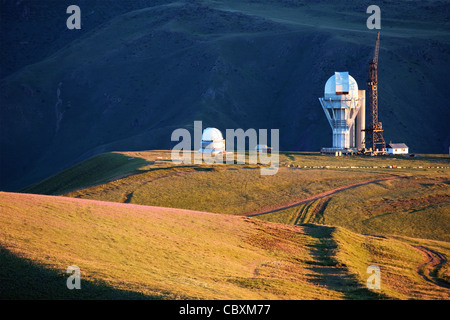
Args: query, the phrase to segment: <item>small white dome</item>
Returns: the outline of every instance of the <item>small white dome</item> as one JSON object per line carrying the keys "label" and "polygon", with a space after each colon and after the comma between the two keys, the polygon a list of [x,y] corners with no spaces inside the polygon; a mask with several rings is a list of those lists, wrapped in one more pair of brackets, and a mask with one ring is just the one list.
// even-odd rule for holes
{"label": "small white dome", "polygon": [[356,80],[346,72],[335,72],[335,74],[328,79],[325,85],[324,95],[325,99],[329,98],[336,99],[347,99],[351,98],[358,99],[358,86]]}
{"label": "small white dome", "polygon": [[220,130],[216,128],[209,128],[211,127],[204,129],[202,136],[202,140],[205,141],[220,141],[224,139]]}

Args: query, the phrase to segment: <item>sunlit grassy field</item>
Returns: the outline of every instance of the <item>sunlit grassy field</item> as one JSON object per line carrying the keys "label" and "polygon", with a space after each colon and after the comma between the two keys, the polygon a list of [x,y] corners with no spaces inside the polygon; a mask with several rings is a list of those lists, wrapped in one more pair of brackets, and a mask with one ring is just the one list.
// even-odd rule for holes
{"label": "sunlit grassy field", "polygon": [[[243,214],[262,207],[287,201],[292,198],[303,197],[348,184],[373,178],[387,176],[382,172],[350,172],[344,169],[340,170],[306,170],[295,168],[280,167],[277,174],[269,176],[262,176],[258,165],[227,165],[223,164],[213,165],[175,165],[170,160],[170,152],[150,152],[146,153],[128,153],[124,155],[120,154],[110,154],[110,157],[132,162],[127,166],[120,164],[119,179],[74,191],[64,193],[68,188],[64,181],[79,181],[79,187],[94,182],[92,177],[98,176],[93,173],[105,159],[93,158],[74,170],[66,171],[50,179],[30,188],[24,189],[24,192],[32,192],[48,194],[63,194],[73,197],[109,201],[161,206],[231,214]],[[147,159],[146,164],[133,171],[129,170],[131,164],[141,163],[141,159]]]}
{"label": "sunlit grassy field", "polygon": [[[2,262],[0,296],[4,298],[76,298],[89,299],[93,298],[222,299],[449,299],[449,291],[425,280],[418,274],[418,268],[426,258],[409,244],[425,245],[449,256],[450,248],[449,243],[389,237],[384,238],[358,235],[344,229],[324,226],[306,225],[302,227],[271,223],[245,217],[68,198],[24,194],[0,193],[0,239]],[[371,291],[365,287],[366,267],[377,263],[382,271],[382,290]],[[79,266],[82,273],[82,290],[65,290],[65,271],[70,264]],[[449,277],[448,262],[435,271],[441,281]]]}
{"label": "sunlit grassy field", "polygon": [[359,233],[400,235],[446,241],[450,241],[450,159],[444,155],[423,155],[416,157],[391,156],[387,157],[338,157],[322,156],[316,153],[285,152],[280,154],[278,173],[271,176],[260,175],[261,164],[216,164],[176,165],[170,159],[170,151],[151,151],[145,152],[110,153],[95,157],[40,183],[25,189],[24,192],[65,195],[78,198],[186,209],[237,215],[251,214],[265,209],[274,210],[295,199],[299,200],[341,187],[356,183],[390,177],[398,177],[399,179],[369,183],[291,208],[257,216],[262,220],[291,224],[316,223],[344,227]]}
{"label": "sunlit grassy field", "polygon": [[[170,159],[170,151],[162,151],[118,152],[99,155],[23,190],[24,194],[1,193],[1,253],[8,279],[13,279],[3,289],[2,295],[24,297],[130,299],[449,299],[449,293],[450,163],[447,156],[425,155],[417,157],[330,157],[312,153],[281,153],[277,175],[261,176],[261,164],[174,164]],[[81,267],[87,290],[77,293],[65,289],[65,268],[74,264]],[[382,289],[373,291],[366,288],[367,268],[371,265],[379,265],[382,273]],[[17,270],[32,275],[23,281]],[[35,280],[40,278],[46,279],[44,289]],[[31,283],[37,289],[32,293],[27,289]],[[59,196],[43,196],[24,193],[39,193]]]}
{"label": "sunlit grassy field", "polygon": [[450,241],[450,186],[446,176],[436,176],[432,178],[426,177],[401,179],[379,182],[340,192],[328,198],[312,201],[305,204],[259,216],[261,220],[290,224],[315,223],[326,224],[336,226],[343,226],[357,233],[403,235],[413,237]]}

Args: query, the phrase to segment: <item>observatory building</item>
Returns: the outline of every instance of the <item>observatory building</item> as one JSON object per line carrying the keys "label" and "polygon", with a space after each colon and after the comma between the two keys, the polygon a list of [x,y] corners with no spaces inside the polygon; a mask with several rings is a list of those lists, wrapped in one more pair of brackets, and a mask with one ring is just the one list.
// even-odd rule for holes
{"label": "observatory building", "polygon": [[319,99],[328,121],[331,127],[333,136],[331,148],[322,148],[320,153],[327,154],[353,154],[364,148],[365,131],[365,90],[358,90],[358,86],[354,78],[347,72],[335,72],[335,74],[328,79],[325,85],[324,93],[324,97]]}
{"label": "observatory building", "polygon": [[202,145],[200,150],[199,148],[199,153],[218,154],[225,152],[225,141],[220,130],[216,128],[212,128],[208,127],[203,130],[202,139]]}

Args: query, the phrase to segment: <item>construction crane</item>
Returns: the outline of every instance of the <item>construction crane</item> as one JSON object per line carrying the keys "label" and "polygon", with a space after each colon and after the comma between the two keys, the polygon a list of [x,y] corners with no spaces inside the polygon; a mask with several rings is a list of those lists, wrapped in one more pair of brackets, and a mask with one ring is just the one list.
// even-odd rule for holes
{"label": "construction crane", "polygon": [[383,136],[382,122],[378,122],[378,92],[377,88],[378,84],[377,75],[378,58],[379,54],[380,32],[378,32],[373,58],[369,63],[369,77],[367,81],[368,89],[368,120],[366,128],[364,131],[366,131],[366,145],[372,155],[381,154],[385,154],[385,142]]}

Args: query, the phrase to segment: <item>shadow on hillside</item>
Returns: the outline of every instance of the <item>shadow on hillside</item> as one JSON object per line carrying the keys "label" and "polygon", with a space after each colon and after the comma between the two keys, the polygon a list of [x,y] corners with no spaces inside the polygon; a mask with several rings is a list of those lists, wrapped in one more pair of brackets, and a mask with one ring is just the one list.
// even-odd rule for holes
{"label": "shadow on hillside", "polygon": [[147,161],[144,158],[132,157],[117,153],[111,152],[97,155],[73,166],[46,179],[20,190],[19,192],[28,193],[52,195],[59,195],[83,188],[98,185],[124,177],[140,173],[140,168],[146,165]]}
{"label": "shadow on hillside", "polygon": [[143,294],[131,291],[121,290],[113,288],[104,283],[99,282],[95,283],[83,279],[81,274],[81,290],[69,290],[66,285],[66,282],[69,275],[45,268],[29,260],[18,257],[5,248],[0,247],[0,259],[1,263],[0,272],[0,300],[7,300],[11,299],[26,300],[44,299],[59,300],[69,299],[74,300],[78,299],[83,300],[95,299],[108,300],[126,300],[149,299],[161,299],[161,297],[143,295]]}
{"label": "shadow on hillside", "polygon": [[311,281],[312,283],[324,286],[331,290],[343,293],[346,299],[357,300],[391,299],[387,296],[370,290],[364,286],[358,281],[357,277],[350,272],[347,267],[339,264],[335,257],[335,250],[338,246],[332,235],[336,228],[334,227],[321,226],[310,224],[304,224],[305,231],[312,237],[319,240],[318,244],[311,246],[311,250],[314,260],[307,263],[311,266],[307,268],[315,273],[312,277]]}

